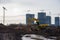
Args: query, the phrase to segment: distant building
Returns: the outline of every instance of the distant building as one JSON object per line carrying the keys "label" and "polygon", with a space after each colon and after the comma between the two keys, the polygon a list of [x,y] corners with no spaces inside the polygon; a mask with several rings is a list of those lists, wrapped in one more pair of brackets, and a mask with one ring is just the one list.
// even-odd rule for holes
{"label": "distant building", "polygon": [[[34,14],[26,14],[26,24],[29,24],[30,20],[29,22],[29,19],[34,18]],[[34,21],[32,21],[31,24],[34,24]]]}
{"label": "distant building", "polygon": [[46,24],[47,24],[51,25],[51,16],[46,16]]}
{"label": "distant building", "polygon": [[40,24],[46,24],[46,13],[44,12],[39,12],[38,15],[38,19]]}
{"label": "distant building", "polygon": [[56,26],[60,26],[60,22],[59,24],[60,21],[60,18],[59,17],[55,17],[55,24]]}

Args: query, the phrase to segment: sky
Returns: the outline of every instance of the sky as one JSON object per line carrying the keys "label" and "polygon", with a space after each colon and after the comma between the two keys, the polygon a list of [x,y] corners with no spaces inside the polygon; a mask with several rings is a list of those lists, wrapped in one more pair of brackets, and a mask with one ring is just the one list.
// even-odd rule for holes
{"label": "sky", "polygon": [[[6,23],[21,23],[19,22],[23,23],[27,23],[25,21],[26,17],[25,19],[26,12],[27,13],[35,14],[36,17],[37,13],[42,11],[43,9],[45,13],[46,12],[47,15],[51,15],[53,22],[52,20],[52,25],[54,22],[54,18],[56,15],[57,17],[59,13],[60,15],[60,0],[0,0],[0,22],[2,22],[3,18],[2,20],[3,12],[3,7],[2,9],[3,5],[7,10],[5,12],[6,19],[5,17]],[[9,20],[14,20],[12,21]],[[31,11],[28,11],[29,10]],[[17,20],[18,20],[18,21],[17,22]]]}

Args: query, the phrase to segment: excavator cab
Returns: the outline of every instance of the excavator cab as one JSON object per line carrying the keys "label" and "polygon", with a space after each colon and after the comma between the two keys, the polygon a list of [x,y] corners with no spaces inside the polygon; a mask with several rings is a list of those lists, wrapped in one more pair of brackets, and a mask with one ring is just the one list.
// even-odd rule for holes
{"label": "excavator cab", "polygon": [[39,25],[39,22],[37,20],[36,24]]}

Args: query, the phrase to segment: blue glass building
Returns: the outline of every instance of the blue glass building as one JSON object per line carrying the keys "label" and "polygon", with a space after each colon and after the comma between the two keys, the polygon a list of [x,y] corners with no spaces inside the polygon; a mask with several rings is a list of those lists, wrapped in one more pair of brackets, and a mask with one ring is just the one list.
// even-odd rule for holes
{"label": "blue glass building", "polygon": [[47,24],[51,25],[51,16],[46,16],[46,24]]}
{"label": "blue glass building", "polygon": [[59,22],[59,17],[55,17],[55,24],[56,26],[60,26],[60,22],[59,24],[60,20]]}
{"label": "blue glass building", "polygon": [[[33,18],[34,18],[34,14],[26,14],[26,24],[27,24],[30,22],[28,21],[30,17],[30,19]],[[32,21],[31,24],[34,24],[34,21]]]}
{"label": "blue glass building", "polygon": [[38,15],[39,24],[46,24],[46,13],[44,12],[39,12]]}

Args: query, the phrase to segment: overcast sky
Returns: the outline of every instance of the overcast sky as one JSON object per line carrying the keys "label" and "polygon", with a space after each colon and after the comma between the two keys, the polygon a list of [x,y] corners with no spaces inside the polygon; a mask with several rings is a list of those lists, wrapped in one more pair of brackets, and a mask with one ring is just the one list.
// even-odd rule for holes
{"label": "overcast sky", "polygon": [[27,10],[30,10],[30,14],[31,13],[34,14],[32,13],[36,14],[41,10],[42,10],[46,11],[49,16],[49,11],[50,11],[52,16],[56,15],[56,14],[60,13],[60,0],[0,0],[0,16],[4,15],[3,14],[3,10],[2,7],[4,6],[7,10],[5,15],[7,16],[11,16],[24,15],[27,13]]}

